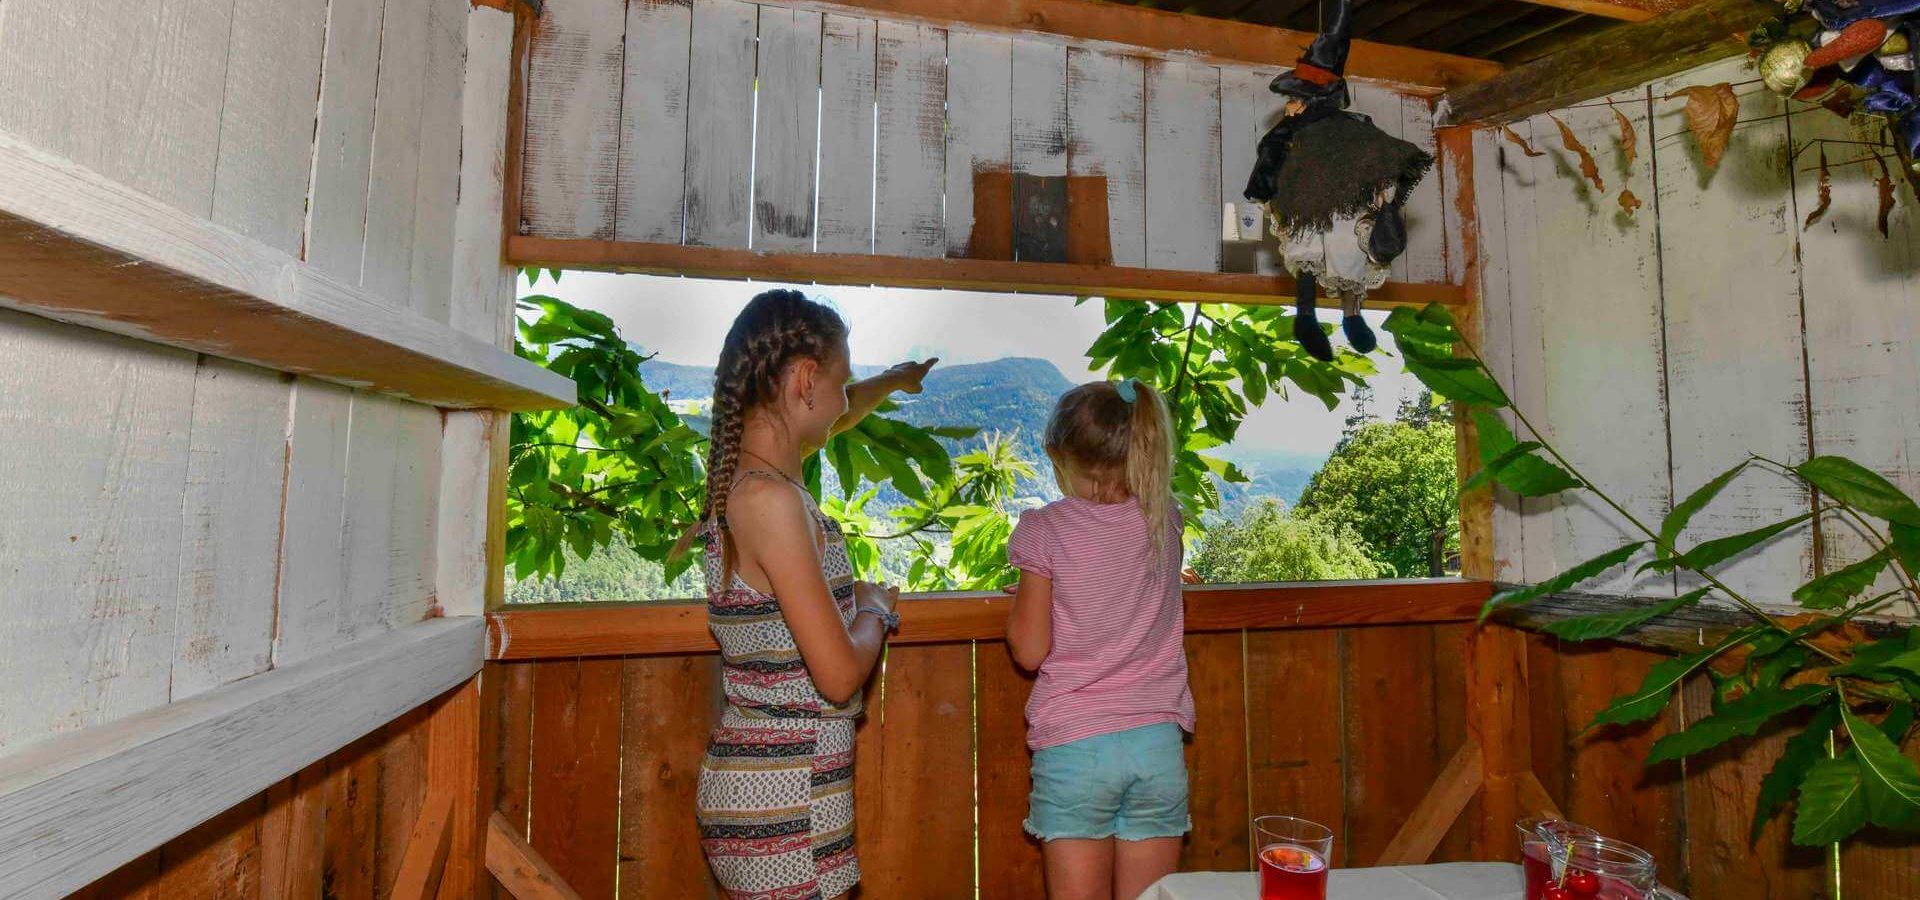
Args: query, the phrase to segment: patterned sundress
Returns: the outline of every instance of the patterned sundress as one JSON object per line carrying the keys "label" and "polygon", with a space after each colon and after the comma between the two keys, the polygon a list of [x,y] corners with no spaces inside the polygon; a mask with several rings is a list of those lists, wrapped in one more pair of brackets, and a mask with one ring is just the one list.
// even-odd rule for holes
{"label": "patterned sundress", "polygon": [[[726,708],[710,739],[698,784],[697,811],[704,852],[718,881],[732,900],[819,900],[846,894],[860,881],[860,871],[854,847],[853,762],[855,719],[863,708],[859,693],[837,707],[818,694],[774,596],[755,590],[736,574],[722,585],[722,548],[717,529],[708,527],[705,560],[710,624],[721,650]],[[800,490],[820,531],[822,572],[843,621],[851,625],[857,612],[852,571],[840,529]],[[787,478],[751,469],[741,477]]]}

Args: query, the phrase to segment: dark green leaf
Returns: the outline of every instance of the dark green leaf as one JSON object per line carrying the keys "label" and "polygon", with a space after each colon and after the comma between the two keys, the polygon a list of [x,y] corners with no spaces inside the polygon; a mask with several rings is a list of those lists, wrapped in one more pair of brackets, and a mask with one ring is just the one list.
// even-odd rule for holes
{"label": "dark green leaf", "polygon": [[1743,533],[1704,542],[1695,546],[1679,557],[1653,560],[1641,567],[1641,571],[1671,571],[1679,567],[1704,571],[1748,550],[1811,518],[1812,513],[1805,513],[1789,519]]}
{"label": "dark green leaf", "polygon": [[1916,708],[1909,704],[1895,704],[1877,727],[1897,746],[1903,743],[1916,718]]}
{"label": "dark green leaf", "polygon": [[1712,588],[1702,588],[1657,604],[1627,608],[1616,611],[1551,622],[1544,627],[1546,631],[1564,639],[1577,642],[1611,637],[1635,628],[1656,617],[1667,615],[1698,602]]}
{"label": "dark green leaf", "polygon": [[1869,818],[1874,824],[1892,828],[1910,828],[1920,823],[1920,768],[1909,758],[1880,730],[1842,705],[1841,711],[1843,722],[1857,752]]}
{"label": "dark green leaf", "polygon": [[1693,516],[1710,503],[1712,499],[1751,462],[1743,461],[1717,476],[1691,493],[1672,509],[1661,525],[1658,554],[1662,558],[1668,557],[1668,549],[1676,548],[1678,539]]}
{"label": "dark green leaf", "polygon": [[1792,596],[1797,603],[1809,609],[1830,609],[1842,606],[1871,585],[1891,559],[1887,550],[1883,550],[1861,561],[1813,579],[1795,590]]}
{"label": "dark green leaf", "polygon": [[1892,549],[1901,566],[1910,573],[1920,575],[1920,528],[1895,522],[1890,528]]}
{"label": "dark green leaf", "polygon": [[1609,705],[1597,714],[1589,726],[1630,724],[1652,718],[1666,706],[1674,689],[1684,678],[1726,649],[1749,641],[1758,631],[1758,626],[1737,631],[1715,647],[1695,654],[1663,660],[1650,668],[1641,685],[1633,691],[1615,698]]}
{"label": "dark green leaf", "polygon": [[1800,475],[1822,492],[1854,508],[1883,519],[1910,526],[1920,526],[1920,507],[1885,478],[1846,458],[1837,456],[1817,456],[1796,467]]}
{"label": "dark green leaf", "polygon": [[1818,758],[1811,763],[1799,788],[1798,809],[1794,819],[1792,839],[1795,844],[1806,846],[1823,846],[1842,841],[1866,825],[1868,813],[1860,770],[1850,751],[1836,758]]}
{"label": "dark green leaf", "polygon": [[1615,549],[1570,568],[1542,582],[1509,590],[1493,596],[1483,607],[1479,617],[1482,622],[1494,610],[1502,607],[1527,603],[1542,596],[1567,590],[1624,563],[1644,546],[1646,542],[1636,542]]}
{"label": "dark green leaf", "polygon": [[1666,735],[1655,742],[1647,759],[1648,764],[1675,760],[1708,750],[1738,736],[1754,736],[1766,722],[1782,714],[1819,701],[1830,694],[1831,689],[1823,685],[1804,685],[1793,689],[1757,688],[1726,704],[1721,710],[1698,721],[1682,731]]}
{"label": "dark green leaf", "polygon": [[1755,804],[1755,813],[1750,835],[1750,843],[1757,843],[1766,823],[1786,806],[1814,763],[1826,756],[1826,740],[1839,720],[1837,705],[1828,705],[1820,709],[1800,732],[1785,742],[1781,755],[1760,785]]}
{"label": "dark green leaf", "polygon": [[1851,658],[1847,663],[1833,668],[1831,674],[1864,677],[1880,676],[1883,680],[1898,677],[1898,670],[1916,671],[1912,666],[1920,664],[1920,651],[1910,651],[1904,638],[1894,637],[1857,644],[1853,649]]}
{"label": "dark green leaf", "polygon": [[1447,357],[1427,356],[1414,353],[1410,348],[1402,348],[1406,351],[1403,359],[1406,370],[1416,376],[1433,392],[1449,399],[1475,406],[1504,407],[1509,405],[1509,401],[1500,387],[1476,360]]}

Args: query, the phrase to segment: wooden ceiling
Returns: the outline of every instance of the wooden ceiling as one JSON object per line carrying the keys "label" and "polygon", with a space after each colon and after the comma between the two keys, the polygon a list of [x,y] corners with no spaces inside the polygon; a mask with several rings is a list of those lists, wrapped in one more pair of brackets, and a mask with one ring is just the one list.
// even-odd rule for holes
{"label": "wooden ceiling", "polygon": [[[1513,66],[1548,55],[1576,40],[1623,21],[1639,21],[1688,4],[1691,0],[1354,0],[1354,38],[1490,60]],[[1310,32],[1319,30],[1319,0],[1118,0],[1134,5]]]}

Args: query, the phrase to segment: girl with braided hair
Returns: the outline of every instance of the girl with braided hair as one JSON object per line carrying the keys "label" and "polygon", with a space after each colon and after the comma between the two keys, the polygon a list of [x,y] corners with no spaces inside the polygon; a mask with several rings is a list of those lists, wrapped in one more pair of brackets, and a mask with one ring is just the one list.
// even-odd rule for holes
{"label": "girl with braided hair", "polygon": [[861,688],[880,656],[886,636],[897,624],[898,589],[854,580],[839,527],[820,511],[801,482],[802,464],[836,432],[852,427],[895,390],[917,393],[934,360],[903,364],[869,380],[851,383],[846,325],[833,310],[790,289],[759,294],[738,315],[725,339],[715,372],[704,522],[682,539],[676,553],[703,538],[710,626],[721,649],[726,707],[703,758],[696,805],[704,852],[721,887],[735,900],[823,900],[847,894],[861,878],[854,848],[852,785],[854,720],[862,711]]}

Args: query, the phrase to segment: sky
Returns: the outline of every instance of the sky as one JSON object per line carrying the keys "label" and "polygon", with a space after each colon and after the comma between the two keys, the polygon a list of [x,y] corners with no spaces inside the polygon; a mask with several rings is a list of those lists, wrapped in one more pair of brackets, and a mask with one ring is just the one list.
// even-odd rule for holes
{"label": "sky", "polygon": [[[975,363],[1010,357],[1036,357],[1050,361],[1072,382],[1098,378],[1087,370],[1084,352],[1103,328],[1102,305],[1095,300],[1076,306],[1072,297],[859,287],[809,286],[570,271],[557,284],[544,276],[535,289],[520,281],[521,294],[541,293],[611,315],[625,338],[670,363],[712,366],[732,319],[755,293],[775,287],[796,287],[815,299],[830,301],[849,323],[851,352],[855,365],[883,365],[938,355],[944,364]],[[1271,396],[1262,407],[1250,411],[1228,456],[1238,457],[1277,452],[1322,459],[1336,443],[1353,404],[1346,398],[1331,412],[1319,400],[1296,393],[1290,401]],[[1390,416],[1403,397],[1419,393],[1418,381],[1402,372],[1398,358],[1375,355],[1381,374],[1373,379],[1375,416]],[[1338,321],[1338,310],[1322,308],[1322,321]],[[1385,313],[1366,313],[1377,328]]]}

